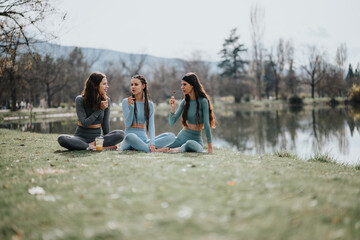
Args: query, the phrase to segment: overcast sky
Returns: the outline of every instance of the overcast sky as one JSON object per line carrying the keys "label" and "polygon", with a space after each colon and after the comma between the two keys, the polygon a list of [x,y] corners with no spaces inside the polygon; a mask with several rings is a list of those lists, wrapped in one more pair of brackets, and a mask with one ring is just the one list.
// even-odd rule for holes
{"label": "overcast sky", "polygon": [[265,9],[265,44],[267,48],[274,46],[279,39],[290,40],[294,42],[298,56],[302,54],[307,45],[316,45],[321,49],[328,52],[328,61],[333,61],[336,49],[341,43],[346,43],[348,50],[348,60],[355,66],[360,60],[360,0],[261,0],[255,1],[245,0],[103,0],[59,0],[59,8],[67,13],[67,18],[58,32],[61,37],[55,42],[64,45],[111,49],[131,53],[144,53],[161,57],[189,59],[196,50],[202,52],[203,57],[209,60],[216,61],[220,59],[218,53],[221,49],[224,39],[229,36],[230,30],[236,27],[240,36],[240,41],[244,43],[246,47],[251,48],[250,27],[250,10],[252,5],[257,4]]}

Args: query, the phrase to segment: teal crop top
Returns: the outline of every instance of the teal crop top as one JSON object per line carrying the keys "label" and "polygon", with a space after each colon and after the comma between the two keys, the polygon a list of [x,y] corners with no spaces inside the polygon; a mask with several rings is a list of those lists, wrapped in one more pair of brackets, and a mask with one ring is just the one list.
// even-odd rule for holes
{"label": "teal crop top", "polygon": [[[135,118],[134,109],[134,105],[129,106],[127,103],[128,99],[129,98],[125,98],[122,102],[122,107],[125,125],[128,129],[132,124],[133,123],[141,123],[146,124],[146,121],[144,111],[144,106],[145,102],[136,102],[137,108],[137,118]],[[150,141],[150,145],[155,145],[155,134],[154,113],[154,108],[153,104],[150,100],[149,103],[149,129],[148,129]]]}
{"label": "teal crop top", "polygon": [[[197,105],[196,100],[190,100],[190,104],[188,109],[187,118],[187,122],[190,124],[200,124],[204,123],[204,127],[208,143],[212,143],[212,138],[210,125],[209,118],[209,104],[207,99],[205,98],[199,98],[199,112],[200,122],[197,122],[196,111],[196,109]],[[185,102],[185,100],[182,100],[179,107],[175,113],[170,113],[169,120],[169,124],[172,125],[181,117],[183,110]]]}

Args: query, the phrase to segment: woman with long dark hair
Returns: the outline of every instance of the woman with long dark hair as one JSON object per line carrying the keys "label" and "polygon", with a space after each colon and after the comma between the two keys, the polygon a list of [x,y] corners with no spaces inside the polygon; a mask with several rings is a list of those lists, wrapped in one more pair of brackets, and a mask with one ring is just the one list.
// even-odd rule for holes
{"label": "woman with long dark hair", "polygon": [[[147,79],[141,75],[134,75],[131,80],[131,88],[132,96],[127,98],[123,99],[122,104],[125,126],[125,138],[121,145],[121,150],[137,150],[147,152],[162,152],[169,150],[165,146],[174,141],[175,137],[173,133],[164,133],[155,137],[154,108],[152,101],[149,98]],[[146,130],[149,132],[149,139],[147,135]]]}
{"label": "woman with long dark hair", "polygon": [[116,145],[122,141],[124,137],[124,131],[120,130],[115,130],[110,132],[110,107],[111,103],[110,99],[106,94],[109,87],[107,81],[106,77],[104,74],[97,72],[93,72],[88,78],[85,83],[85,87],[80,95],[76,97],[75,101],[76,105],[76,111],[78,119],[78,126],[74,135],[75,136],[65,135],[61,135],[58,137],[58,141],[61,146],[70,150],[95,150],[95,146],[94,142],[95,138],[101,135],[101,130],[102,128],[104,141],[103,144],[104,148],[113,149],[117,149]]}
{"label": "woman with long dark hair", "polygon": [[166,147],[171,148],[169,152],[203,152],[203,142],[201,134],[201,131],[204,127],[208,145],[208,151],[211,155],[213,153],[212,142],[211,128],[215,128],[215,118],[213,108],[209,98],[198,77],[195,73],[187,73],[182,79],[181,88],[184,94],[184,98],[176,112],[175,113],[176,101],[173,95],[170,100],[171,110],[169,120],[170,125],[172,125],[181,117],[181,121],[183,128],[178,134],[174,142]]}

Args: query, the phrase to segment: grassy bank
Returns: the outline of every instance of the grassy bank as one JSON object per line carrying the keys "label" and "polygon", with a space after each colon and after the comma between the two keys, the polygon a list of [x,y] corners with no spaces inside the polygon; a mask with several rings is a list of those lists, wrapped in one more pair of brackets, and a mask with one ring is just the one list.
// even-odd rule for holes
{"label": "grassy bank", "polygon": [[[355,168],[331,163],[309,162],[284,157],[266,156],[249,156],[223,149],[215,149],[215,155],[189,153],[183,154],[150,154],[131,152],[126,153],[114,151],[100,152],[72,152],[64,151],[57,145],[56,136],[5,130],[0,128],[0,220],[0,239],[205,239],[360,239],[360,171]],[[44,190],[45,194],[31,195],[28,190],[38,186]]]}

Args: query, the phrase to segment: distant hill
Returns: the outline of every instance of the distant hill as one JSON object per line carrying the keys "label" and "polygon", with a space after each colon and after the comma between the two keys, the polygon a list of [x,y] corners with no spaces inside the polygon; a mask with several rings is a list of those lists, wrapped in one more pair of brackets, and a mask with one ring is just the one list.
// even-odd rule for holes
{"label": "distant hill", "polygon": [[[139,59],[144,56],[140,54],[134,54],[111,50],[105,49],[89,48],[79,47],[82,51],[88,62],[94,62],[91,69],[93,71],[104,71],[107,65],[111,62],[116,65],[116,64],[120,64],[120,59],[124,61],[130,61],[130,58]],[[37,52],[43,55],[47,54],[51,56],[56,58],[62,56],[67,56],[74,50],[75,46],[64,46],[56,44],[48,43],[40,43],[42,44],[37,44],[33,47]],[[169,66],[173,66],[176,68],[181,69],[184,60],[175,58],[164,58],[152,56],[146,54],[146,61],[143,70],[148,73],[152,73],[151,69],[162,64],[165,64]],[[217,73],[220,71],[217,66],[217,62],[209,62],[210,70],[211,73]]]}

